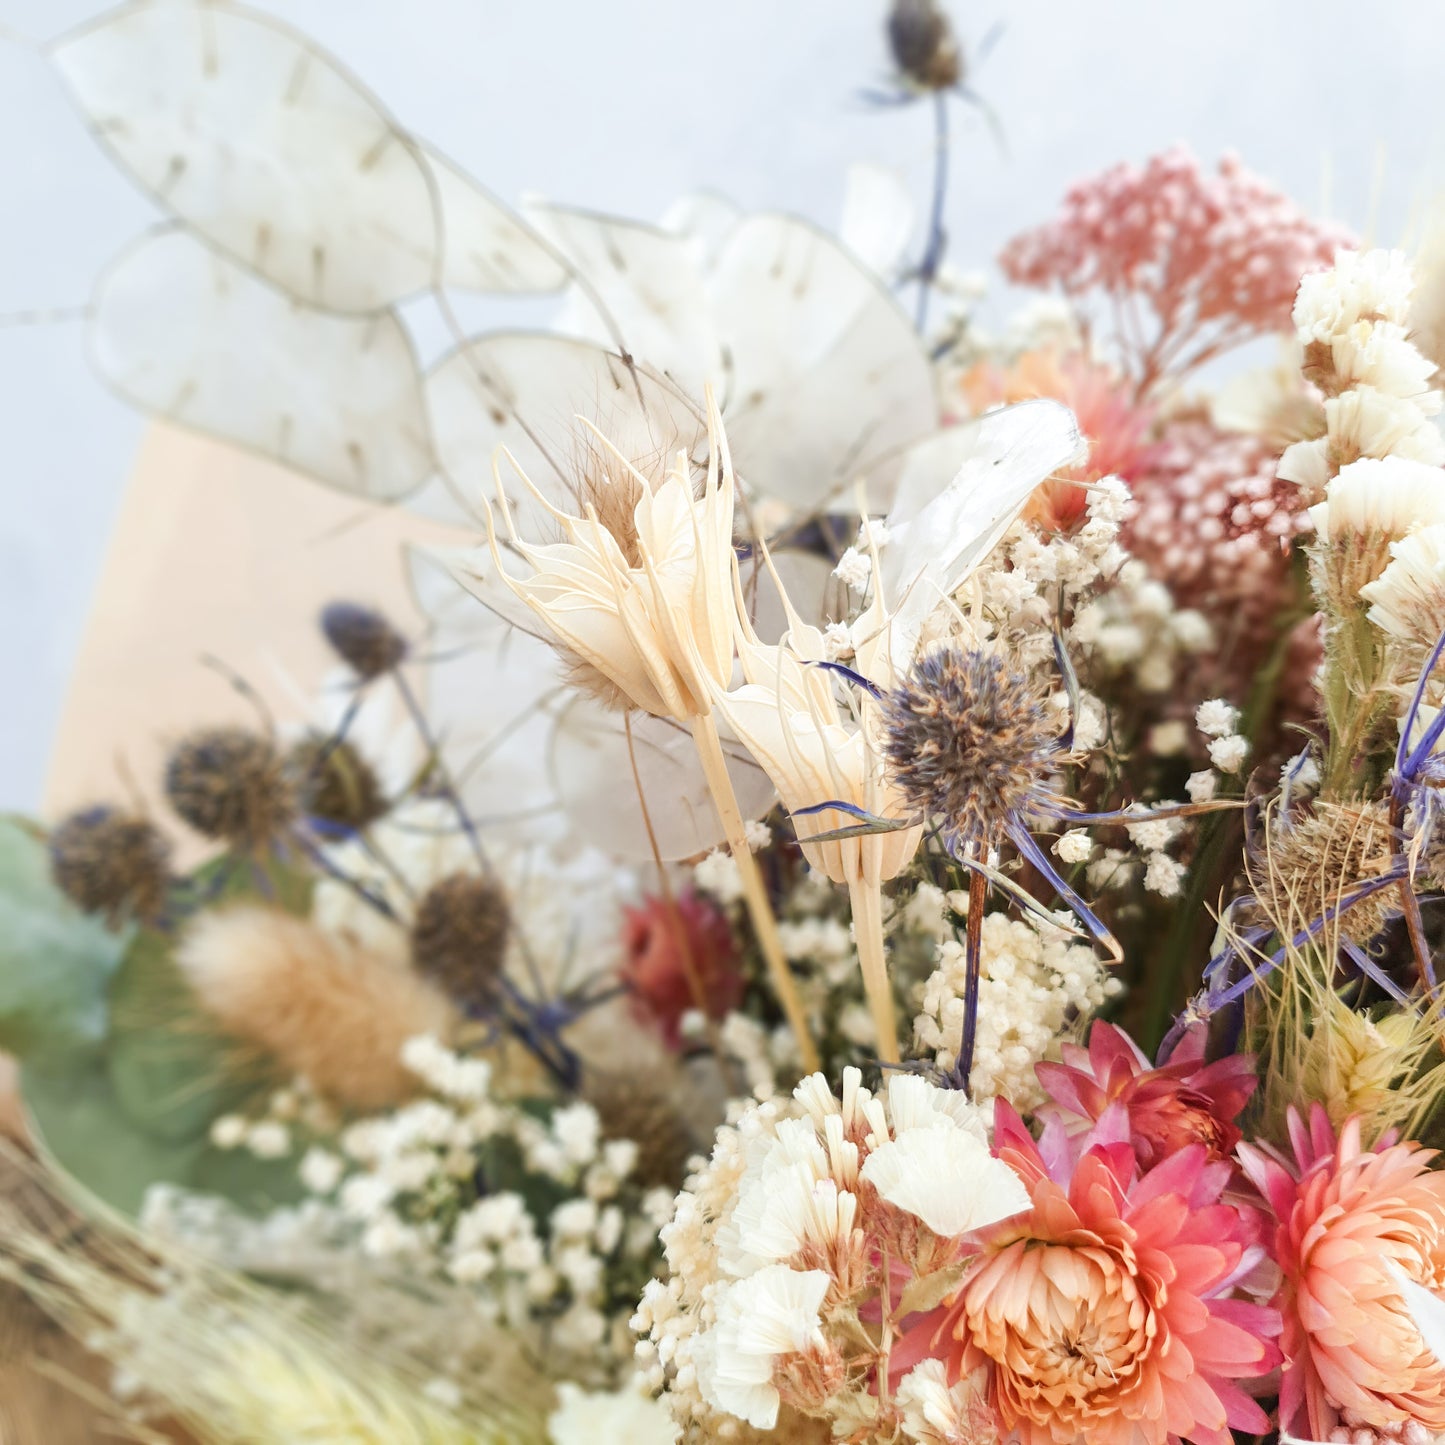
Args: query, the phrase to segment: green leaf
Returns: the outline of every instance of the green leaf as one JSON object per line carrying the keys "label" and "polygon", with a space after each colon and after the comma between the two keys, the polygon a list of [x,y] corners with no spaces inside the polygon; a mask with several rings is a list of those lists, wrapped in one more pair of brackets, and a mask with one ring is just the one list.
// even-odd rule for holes
{"label": "green leaf", "polygon": [[34,829],[13,818],[0,818],[0,1047],[23,1058],[76,1056],[96,1047],[105,1037],[108,1019],[106,989],[128,943],[128,933],[114,933],[76,908],[52,883],[46,844]]}
{"label": "green leaf", "polygon": [[216,1032],[193,1001],[191,992],[174,961],[169,939],[148,929],[137,934],[113,982],[110,995],[111,1038],[108,1059],[109,1078],[119,1105],[138,1128],[158,1138],[177,1143],[206,1136],[215,1117],[238,1108],[254,1088],[236,1076],[234,1044]]}
{"label": "green leaf", "polygon": [[204,1138],[181,1142],[162,1140],[141,1131],[129,1120],[112,1091],[103,1061],[93,1061],[86,1065],[61,1070],[41,1063],[27,1063],[22,1070],[22,1093],[40,1142],[66,1172],[103,1201],[128,1214],[137,1214],[149,1185],[162,1181],[187,1183],[200,1154],[209,1147]]}

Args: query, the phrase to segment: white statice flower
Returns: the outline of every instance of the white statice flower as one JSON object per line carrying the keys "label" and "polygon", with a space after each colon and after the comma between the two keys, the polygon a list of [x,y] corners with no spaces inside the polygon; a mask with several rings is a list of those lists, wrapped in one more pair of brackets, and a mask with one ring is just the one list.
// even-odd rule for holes
{"label": "white statice flower", "polygon": [[[1134,846],[1144,852],[1156,852],[1166,850],[1183,830],[1185,823],[1181,817],[1149,818],[1142,822],[1126,824],[1126,830]],[[1162,800],[1159,807],[1169,807],[1174,805],[1168,800]]]}
{"label": "white statice flower", "polygon": [[[970,1091],[977,1101],[1003,1096],[1024,1112],[1043,1101],[1033,1065],[1056,1054],[1059,1044],[1071,1036],[1077,1021],[1089,1016],[1120,988],[1093,952],[1063,929],[1051,929],[997,912],[985,915],[982,928],[977,1036]],[[936,969],[925,984],[921,1011],[913,1024],[918,1048],[932,1053],[939,1068],[946,1071],[954,1065],[963,1030],[967,973],[965,945],[953,939],[939,946]],[[1096,864],[1089,864],[1091,885]]]}
{"label": "white statice flower", "polygon": [[1166,898],[1177,897],[1181,891],[1183,879],[1187,870],[1184,864],[1162,852],[1149,854],[1145,869],[1143,883],[1145,889]]}
{"label": "white statice flower", "polygon": [[833,663],[853,655],[854,651],[854,641],[848,624],[841,622],[829,622],[822,631],[824,659]]}
{"label": "white statice flower", "polygon": [[1239,709],[1223,698],[1213,698],[1200,703],[1196,709],[1195,722],[1200,732],[1209,737],[1222,737],[1235,733],[1240,716]]}
{"label": "white statice flower", "polygon": [[1320,542],[1329,542],[1349,534],[1401,538],[1420,527],[1445,523],[1445,473],[1440,468],[1404,458],[1390,457],[1381,459],[1363,458],[1343,467],[1329,485],[1325,501],[1309,509]]}
{"label": "white statice flower", "polygon": [[591,1163],[597,1156],[601,1137],[601,1125],[596,1109],[584,1102],[577,1102],[558,1109],[552,1117],[552,1132],[569,1162],[579,1165]]}
{"label": "white statice flower", "polygon": [[1209,745],[1208,751],[1211,763],[1219,772],[1232,775],[1240,771],[1250,751],[1249,741],[1238,734],[1215,738]]}
{"label": "white statice flower", "polygon": [[975,1379],[965,1378],[950,1386],[943,1360],[929,1358],[916,1365],[897,1386],[896,1399],[904,1439],[912,1445],[970,1445],[981,1437],[981,1430],[995,1430],[992,1410]]}
{"label": "white statice flower", "polygon": [[765,849],[769,846],[772,840],[772,831],[770,827],[759,820],[747,820],[744,826],[746,839],[750,850],[755,853]]}
{"label": "white statice flower", "polygon": [[861,592],[867,589],[872,575],[872,559],[870,554],[855,547],[849,547],[842,555],[834,569],[834,574],[846,585],[855,591]]}
{"label": "white statice flower", "polygon": [[584,1390],[576,1384],[565,1382],[558,1386],[558,1405],[547,1419],[549,1445],[595,1445],[599,1442],[614,1442],[618,1445],[676,1445],[681,1432],[680,1426],[672,1419],[664,1403],[646,1396],[635,1388],[604,1392]]}
{"label": "white statice flower", "polygon": [[1060,836],[1053,845],[1053,851],[1064,863],[1073,864],[1086,862],[1093,852],[1095,844],[1085,829],[1073,829]]}
{"label": "white statice flower", "polygon": [[1360,597],[1371,605],[1366,615],[1371,623],[1399,641],[1431,649],[1445,630],[1445,524],[1437,523],[1423,527],[1389,546],[1391,560],[1379,577],[1360,589]]}
{"label": "white statice flower", "polygon": [[717,1321],[707,1337],[698,1382],[708,1402],[760,1429],[772,1429],[777,1421],[781,1397],[771,1380],[778,1357],[825,1347],[819,1311],[831,1282],[829,1274],[818,1270],[796,1271],[779,1265],[769,1266],[723,1290],[717,1305]]}
{"label": "white statice flower", "polygon": [[697,888],[725,905],[741,901],[743,894],[742,878],[735,860],[726,850],[716,849],[698,862],[693,870],[693,878]]}
{"label": "white statice flower", "polygon": [[874,1186],[885,1201],[921,1219],[936,1235],[951,1237],[982,1228],[1031,1207],[1028,1191],[1013,1170],[991,1155],[978,1130],[950,1123],[895,1132],[895,1138],[870,1152],[859,1177]]}
{"label": "white statice flower", "polygon": [[1199,770],[1191,773],[1186,782],[1186,791],[1192,803],[1210,802],[1216,796],[1218,785],[1218,775],[1212,770]]}
{"label": "white statice flower", "polygon": [[1292,315],[1301,343],[1327,342],[1354,329],[1359,323],[1387,322],[1403,326],[1409,319],[1411,298],[1415,283],[1408,260],[1402,251],[1375,249],[1364,251],[1338,251],[1331,269],[1306,275],[1300,282]]}

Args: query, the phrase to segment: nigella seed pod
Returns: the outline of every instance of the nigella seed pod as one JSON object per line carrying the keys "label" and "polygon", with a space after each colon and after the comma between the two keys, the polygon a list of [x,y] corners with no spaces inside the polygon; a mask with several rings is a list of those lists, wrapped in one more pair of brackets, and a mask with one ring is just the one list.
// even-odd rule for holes
{"label": "nigella seed pod", "polygon": [[933,0],[894,0],[887,22],[888,39],[894,60],[903,76],[920,89],[934,91],[948,90],[958,85],[963,74],[963,58],[950,21]]}
{"label": "nigella seed pod", "polygon": [[269,739],[240,727],[227,726],[202,730],[188,736],[176,746],[167,762],[164,782],[166,794],[176,813],[197,832],[239,848],[253,849],[262,846],[284,831],[296,815],[296,799],[281,756]]}
{"label": "nigella seed pod", "polygon": [[169,885],[171,846],[157,828],[145,819],[102,804],[70,814],[50,834],[49,843],[52,877],[57,887],[84,912],[102,915],[113,926],[126,919],[153,920],[161,912]]}
{"label": "nigella seed pod", "polygon": [[490,1012],[495,1000],[498,979],[504,967],[511,926],[510,908],[504,891],[496,882],[474,873],[457,873],[437,883],[419,901],[412,926],[411,947],[414,966],[433,981],[462,1008],[475,1015]]}
{"label": "nigella seed pod", "polygon": [[303,813],[326,824],[354,830],[364,829],[388,812],[389,804],[374,770],[360,752],[344,739],[339,740],[317,733],[304,737],[290,748],[285,759],[286,772]]}
{"label": "nigella seed pod", "polygon": [[330,646],[365,682],[391,672],[406,656],[408,649],[405,639],[381,612],[353,602],[339,601],[327,604],[321,615],[320,626]]}

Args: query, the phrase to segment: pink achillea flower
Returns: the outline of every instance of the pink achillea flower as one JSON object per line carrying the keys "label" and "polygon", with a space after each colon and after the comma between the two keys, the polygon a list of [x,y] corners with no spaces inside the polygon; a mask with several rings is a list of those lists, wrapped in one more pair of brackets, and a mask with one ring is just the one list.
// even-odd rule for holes
{"label": "pink achillea flower", "polygon": [[1277,1301],[1283,1317],[1282,1345],[1285,1358],[1280,1404],[1281,1430],[1327,1440],[1343,1415],[1374,1429],[1414,1420],[1433,1432],[1445,1429],[1445,1367],[1425,1344],[1401,1294],[1399,1273],[1437,1291],[1445,1281],[1445,1174],[1428,1168],[1435,1154],[1412,1141],[1378,1144],[1372,1152],[1362,1150],[1358,1120],[1350,1120],[1337,1135],[1322,1106],[1313,1106],[1308,1127],[1293,1109],[1289,1121],[1293,1158],[1251,1144],[1239,1147],[1242,1166],[1267,1200],[1276,1218],[1273,1252],[1283,1277]]}
{"label": "pink achillea flower", "polygon": [[1236,156],[1226,155],[1211,176],[1185,148],[1176,147],[1137,166],[1121,163],[1072,187],[1056,219],[1009,242],[999,260],[1010,281],[1041,288],[1055,286],[1076,303],[1091,291],[1101,291],[1112,306],[1114,327],[1141,396],[1165,379],[1176,380],[1224,350],[1258,335],[1290,330],[1290,315],[1301,275],[1330,265],[1335,252],[1354,243],[1343,229],[1313,221],[1274,187],[1245,169]]}
{"label": "pink achillea flower", "polygon": [[1272,1310],[1232,1296],[1238,1281],[1262,1259],[1260,1217],[1251,1208],[1221,1199],[1234,1171],[1197,1143],[1181,1149],[1152,1170],[1143,1171],[1127,1138],[1128,1122],[1122,1107],[1106,1110],[1082,1154],[1046,1160],[1016,1112],[1000,1100],[996,1112],[995,1152],[1024,1180],[1033,1210],[983,1233],[980,1256],[951,1305],[914,1328],[931,1332],[929,1353],[944,1356],[951,1379],[984,1367],[1001,1435],[1028,1445],[1164,1445],[1177,1441],[1230,1445],[1230,1428],[1261,1434],[1269,1428],[1266,1414],[1238,1383],[1265,1375],[1278,1363],[1278,1316]]}
{"label": "pink achillea flower", "polygon": [[1233,1055],[1206,1065],[1203,1058],[1205,1040],[1202,1028],[1186,1033],[1165,1066],[1155,1067],[1122,1030],[1102,1021],[1094,1024],[1087,1049],[1071,1044],[1062,1046],[1062,1063],[1042,1062],[1035,1067],[1039,1081],[1053,1102],[1038,1112],[1076,1127],[1080,1121],[1098,1122],[1108,1108],[1118,1103],[1127,1111],[1130,1141],[1141,1168],[1148,1171],[1188,1145],[1203,1145],[1211,1162],[1230,1158],[1242,1135],[1235,1121],[1258,1084],[1252,1057]]}
{"label": "pink achillea flower", "polygon": [[1156,419],[1152,408],[1135,402],[1128,387],[1112,370],[1078,353],[1064,355],[1045,349],[1026,353],[1006,370],[982,361],[962,377],[961,388],[971,412],[977,414],[997,406],[1038,398],[1057,399],[1071,408],[1089,448],[1085,463],[1060,472],[1035,488],[1026,515],[1048,530],[1066,531],[1084,516],[1089,494],[1078,484],[1114,475],[1132,486],[1152,465],[1157,449],[1150,440]]}
{"label": "pink achillea flower", "polygon": [[624,909],[622,979],[629,986],[635,1013],[658,1028],[670,1049],[680,1048],[682,1017],[697,1007],[713,1019],[722,1019],[742,998],[743,982],[731,929],[721,911],[693,893],[678,895],[675,908],[662,898],[650,897]]}

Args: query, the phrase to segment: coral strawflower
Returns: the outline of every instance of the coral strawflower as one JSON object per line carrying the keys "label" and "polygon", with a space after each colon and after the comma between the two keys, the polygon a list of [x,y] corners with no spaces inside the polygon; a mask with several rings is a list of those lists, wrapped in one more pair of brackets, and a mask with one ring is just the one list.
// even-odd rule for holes
{"label": "coral strawflower", "polygon": [[1445,1430],[1445,1366],[1426,1344],[1402,1293],[1401,1275],[1437,1292],[1445,1281],[1445,1174],[1429,1168],[1435,1153],[1411,1141],[1381,1141],[1371,1152],[1362,1149],[1359,1119],[1349,1120],[1337,1135],[1324,1109],[1314,1105],[1308,1127],[1295,1109],[1289,1113],[1290,1154],[1279,1154],[1258,1145],[1240,1145],[1240,1161],[1276,1215],[1273,1249],[1282,1277],[1277,1302],[1283,1318],[1284,1365],[1279,1413],[1281,1430],[1321,1440],[1330,1438],[1343,1414],[1374,1430],[1414,1420],[1432,1431]]}
{"label": "coral strawflower", "polygon": [[1232,1297],[1238,1280],[1260,1259],[1261,1219],[1251,1208],[1222,1199],[1233,1172],[1196,1143],[1145,1172],[1124,1135],[1123,1110],[1110,1111],[1077,1162],[1061,1156],[1050,1167],[1016,1112],[1000,1100],[996,1117],[996,1151],[1025,1182],[1033,1209],[985,1234],[981,1257],[932,1335],[932,1353],[944,1355],[951,1379],[985,1366],[990,1373],[989,1396],[1004,1436],[1025,1445],[1159,1445],[1179,1441],[1230,1445],[1232,1428],[1260,1434],[1269,1428],[1265,1413],[1239,1384],[1267,1374],[1278,1361],[1273,1310]]}

